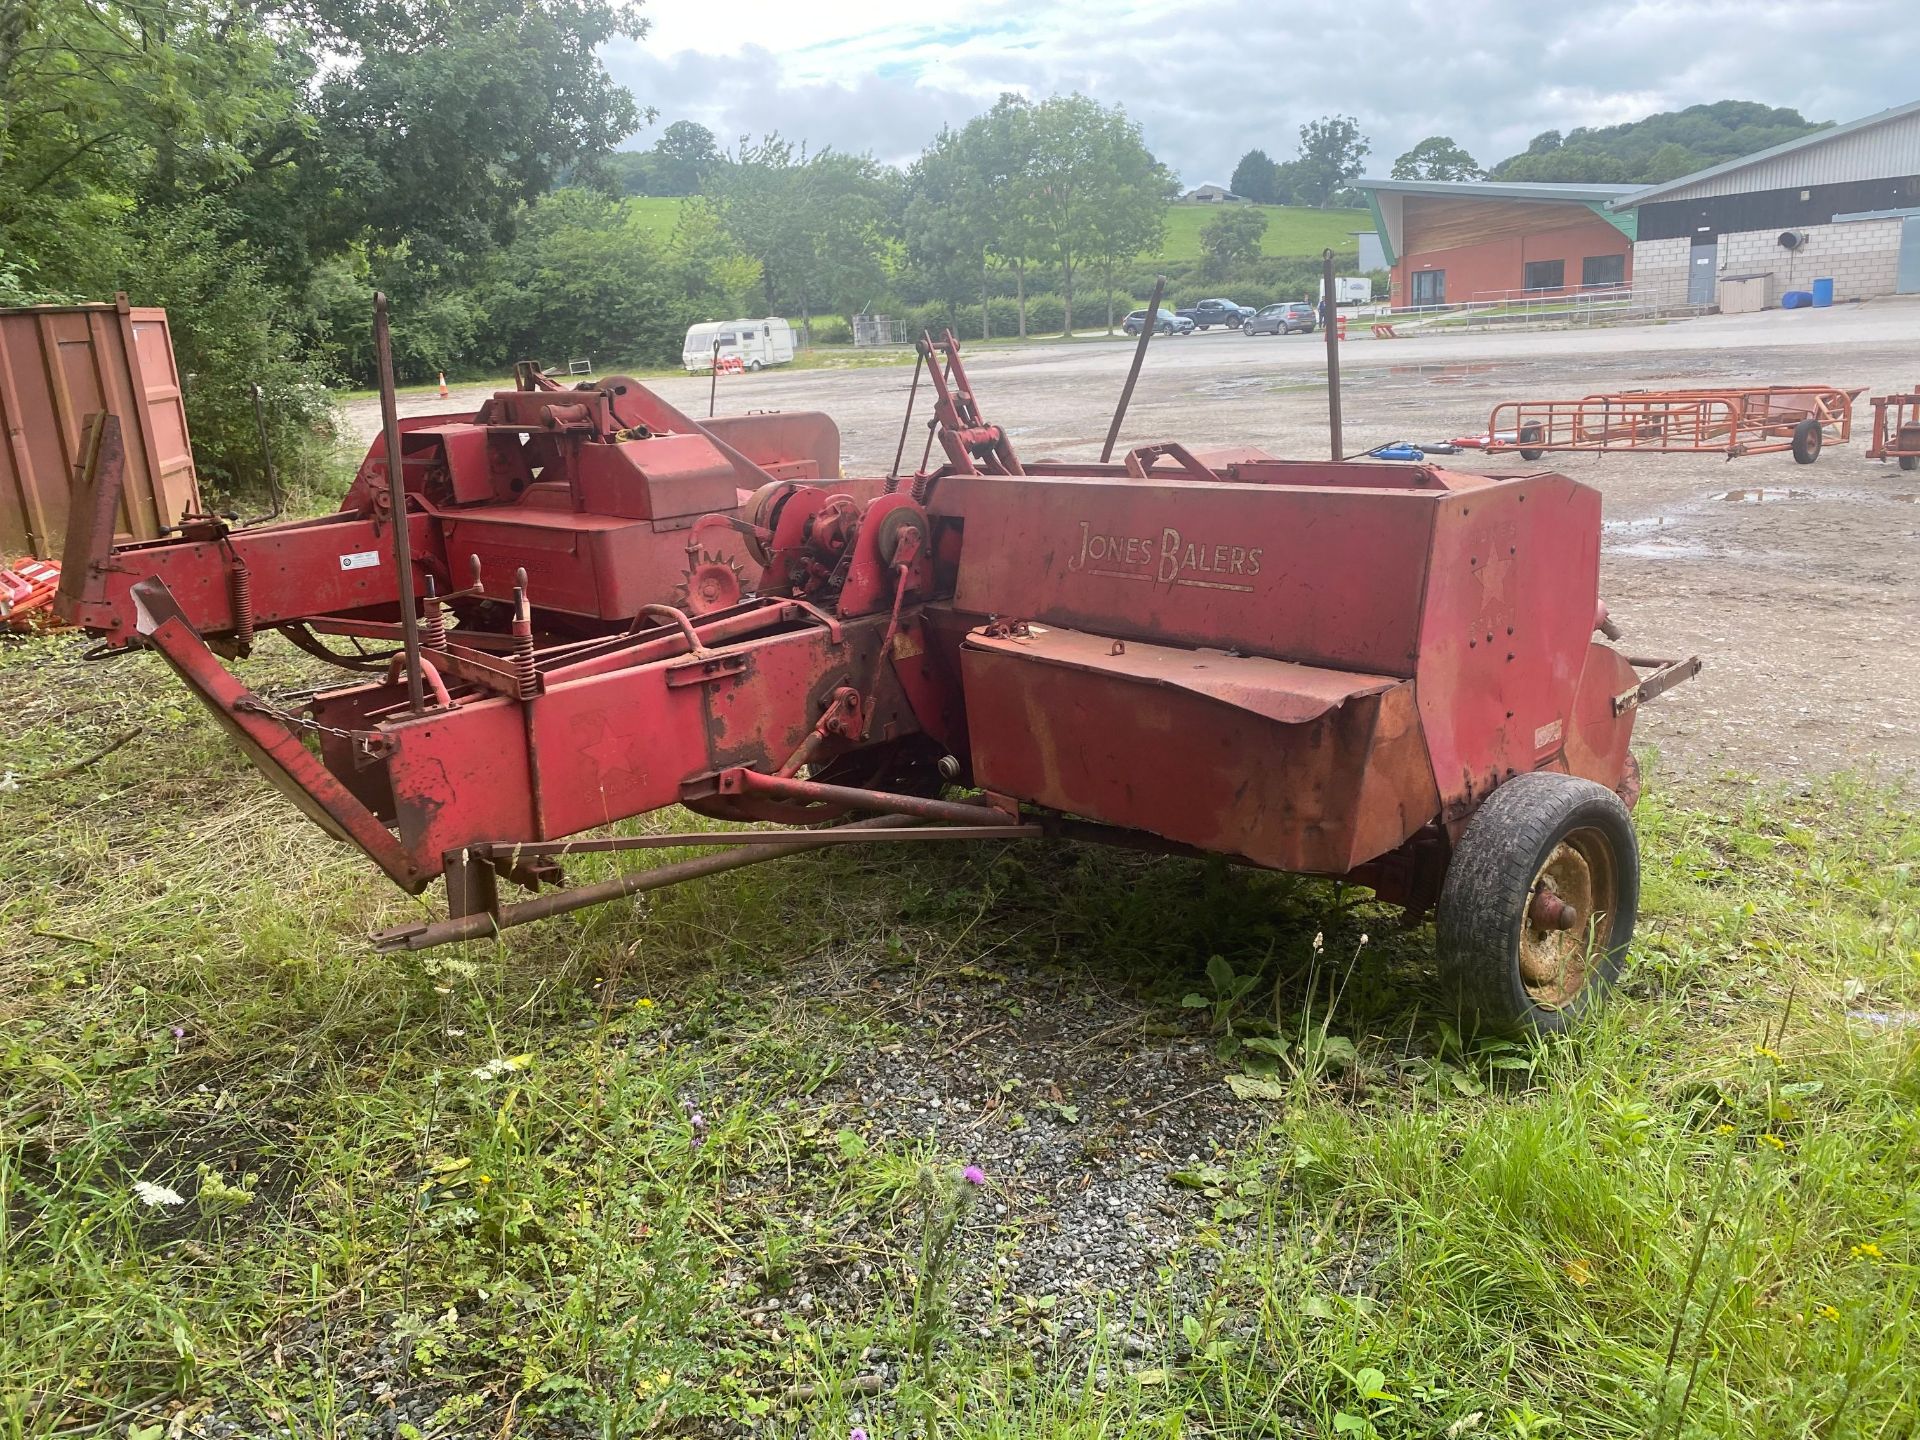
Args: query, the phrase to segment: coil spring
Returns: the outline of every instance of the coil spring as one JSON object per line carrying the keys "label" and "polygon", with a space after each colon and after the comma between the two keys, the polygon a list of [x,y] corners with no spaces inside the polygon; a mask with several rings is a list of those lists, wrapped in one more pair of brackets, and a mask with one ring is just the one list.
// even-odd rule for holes
{"label": "coil spring", "polygon": [[514,634],[513,666],[519,699],[530,700],[538,694],[533,638],[530,632]]}
{"label": "coil spring", "polygon": [[426,597],[424,624],[424,641],[428,647],[438,650],[446,650],[448,641],[443,609],[437,597],[430,594]]}
{"label": "coil spring", "polygon": [[238,645],[243,652],[250,650],[255,637],[255,620],[252,599],[250,570],[244,561],[235,556],[229,573],[230,593]]}

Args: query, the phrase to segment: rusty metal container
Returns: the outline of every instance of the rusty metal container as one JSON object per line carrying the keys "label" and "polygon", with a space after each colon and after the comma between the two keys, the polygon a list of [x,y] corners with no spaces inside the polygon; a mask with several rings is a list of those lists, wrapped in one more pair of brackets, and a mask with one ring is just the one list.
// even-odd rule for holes
{"label": "rusty metal container", "polygon": [[122,539],[155,539],[201,501],[189,443],[181,386],[164,309],[133,306],[122,293],[111,303],[0,309],[0,431],[0,556],[59,558],[67,528],[69,493],[88,415],[107,410],[121,417],[126,449],[125,487],[115,530]]}

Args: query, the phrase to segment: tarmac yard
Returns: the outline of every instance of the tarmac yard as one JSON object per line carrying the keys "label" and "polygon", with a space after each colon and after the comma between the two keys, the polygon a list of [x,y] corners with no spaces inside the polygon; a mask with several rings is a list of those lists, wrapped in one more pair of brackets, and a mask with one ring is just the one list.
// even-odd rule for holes
{"label": "tarmac yard", "polygon": [[[1633,654],[1703,655],[1704,673],[1643,713],[1638,732],[1669,776],[1794,778],[1835,770],[1920,773],[1920,475],[1863,458],[1872,418],[1864,399],[1920,383],[1920,302],[1894,300],[1822,311],[1770,312],[1619,329],[1415,337],[1350,342],[1341,352],[1347,452],[1395,441],[1433,442],[1482,431],[1495,402],[1646,388],[1813,383],[1868,387],[1855,416],[1855,438],[1802,467],[1784,452],[1728,461],[1720,456],[1551,453],[1535,464],[1467,452],[1438,463],[1493,474],[1552,467],[1601,488],[1606,500],[1602,590]],[[1323,337],[1251,337],[1223,331],[1153,341],[1120,443],[1177,439],[1195,448],[1249,443],[1285,457],[1321,458],[1328,452]],[[1132,350],[1131,342],[973,346],[966,359],[980,405],[1027,458],[1097,456]],[[908,364],[720,377],[720,409],[823,409],[840,423],[847,472],[883,470],[892,463],[912,372]],[[676,406],[704,415],[710,381],[704,376],[652,381]],[[447,403],[430,396],[402,396],[403,414],[472,405],[492,387],[463,387]],[[378,425],[376,407],[364,398],[347,406],[350,427],[366,436]],[[925,434],[916,420],[905,466],[916,464]]]}

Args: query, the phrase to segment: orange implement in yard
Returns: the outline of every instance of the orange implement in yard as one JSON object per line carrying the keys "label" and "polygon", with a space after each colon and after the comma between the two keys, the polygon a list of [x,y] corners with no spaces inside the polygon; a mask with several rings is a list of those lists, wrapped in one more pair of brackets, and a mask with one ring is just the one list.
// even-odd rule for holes
{"label": "orange implement in yard", "polygon": [[0,567],[0,628],[11,629],[38,628],[52,621],[51,606],[58,586],[60,572],[57,564],[26,557]]}
{"label": "orange implement in yard", "polygon": [[1631,451],[1647,453],[1718,453],[1729,458],[1791,450],[1797,463],[1813,464],[1827,442],[1844,443],[1850,439],[1853,401],[1865,390],[1816,385],[1713,388],[1593,394],[1576,399],[1507,402],[1494,407],[1479,446],[1490,453],[1517,451],[1523,460],[1535,460],[1548,451]]}
{"label": "orange implement in yard", "polygon": [[1920,468],[1920,384],[1916,384],[1912,393],[1873,397],[1874,423],[1871,441],[1866,453],[1869,459],[1882,460],[1895,459],[1902,470],[1910,471]]}

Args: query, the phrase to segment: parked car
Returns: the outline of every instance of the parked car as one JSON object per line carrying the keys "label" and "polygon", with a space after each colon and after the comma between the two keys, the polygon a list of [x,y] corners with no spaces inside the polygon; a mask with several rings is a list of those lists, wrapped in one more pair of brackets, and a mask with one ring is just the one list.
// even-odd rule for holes
{"label": "parked car", "polygon": [[[1157,311],[1156,334],[1189,334],[1195,330],[1195,322],[1189,317],[1162,308]],[[1146,311],[1142,309],[1130,313],[1123,323],[1123,330],[1130,335],[1138,335],[1145,321]]]}
{"label": "parked car", "polygon": [[1276,303],[1263,308],[1241,325],[1242,334],[1250,335],[1271,334],[1312,333],[1317,329],[1318,319],[1314,305],[1304,301]]}
{"label": "parked car", "polygon": [[1241,306],[1228,299],[1212,298],[1199,301],[1193,307],[1175,312],[1192,320],[1196,328],[1204,331],[1215,325],[1238,329],[1245,319],[1252,317],[1255,312],[1252,307]]}

